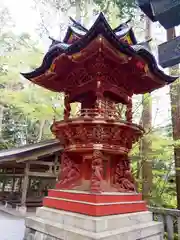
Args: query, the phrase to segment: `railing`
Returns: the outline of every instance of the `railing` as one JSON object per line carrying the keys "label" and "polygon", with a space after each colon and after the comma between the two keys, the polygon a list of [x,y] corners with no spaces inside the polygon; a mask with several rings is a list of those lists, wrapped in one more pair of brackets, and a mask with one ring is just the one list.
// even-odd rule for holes
{"label": "railing", "polygon": [[102,110],[102,111],[99,109],[83,109],[77,112],[76,116],[80,116],[86,118],[104,118],[113,119],[120,120],[121,118],[120,114],[119,116],[116,110],[109,110],[111,109],[106,110]]}
{"label": "railing", "polygon": [[180,210],[172,209],[158,208],[150,207],[149,210],[153,213],[153,217],[155,221],[163,222],[165,233],[165,239],[172,240],[180,239]]}

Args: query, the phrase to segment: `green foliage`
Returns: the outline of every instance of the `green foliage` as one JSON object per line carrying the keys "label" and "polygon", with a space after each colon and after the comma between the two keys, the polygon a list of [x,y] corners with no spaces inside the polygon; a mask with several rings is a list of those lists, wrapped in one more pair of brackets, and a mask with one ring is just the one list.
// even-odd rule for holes
{"label": "green foliage", "polygon": [[123,17],[124,16],[133,16],[135,10],[137,6],[135,3],[135,0],[125,0],[127,1],[121,0],[114,0],[114,4],[116,4],[119,10],[119,15]]}
{"label": "green foliage", "polygon": [[100,6],[100,9],[105,13],[111,12],[111,8],[113,7],[118,9],[118,13],[117,16],[121,19],[135,15],[134,14],[135,10],[137,7],[134,0],[125,0],[127,1],[121,0],[111,0],[113,1],[108,0],[102,1],[104,0],[94,0],[95,3],[99,6]]}
{"label": "green foliage", "polygon": [[[152,143],[152,150],[148,160],[152,160],[153,174],[153,184],[152,191],[150,194],[150,202],[149,204],[156,207],[175,208],[177,204],[176,199],[176,190],[174,172],[174,157],[173,152],[174,142],[172,138],[171,134],[169,134],[171,128],[168,124],[168,126],[161,128],[157,128],[150,132],[147,136],[148,140]],[[137,171],[141,172],[143,163],[143,159],[139,148],[139,143],[135,144],[132,150],[131,155],[134,174],[136,177]],[[137,180],[139,187],[139,191],[142,191],[142,178],[135,179]]]}
{"label": "green foliage", "polygon": [[36,142],[48,138],[52,137],[49,129],[53,118],[56,114],[61,119],[63,109],[61,103],[63,98],[59,94],[50,92],[38,87],[24,79],[20,74],[21,71],[28,71],[40,65],[43,57],[42,52],[38,47],[38,43],[32,41],[29,35],[25,33],[20,35],[16,35],[11,32],[5,32],[0,37],[0,42],[3,44],[2,53],[0,57],[0,87],[1,91],[0,100],[0,105],[4,107],[2,119],[2,123],[0,124],[1,140],[1,148],[17,146],[24,144]]}

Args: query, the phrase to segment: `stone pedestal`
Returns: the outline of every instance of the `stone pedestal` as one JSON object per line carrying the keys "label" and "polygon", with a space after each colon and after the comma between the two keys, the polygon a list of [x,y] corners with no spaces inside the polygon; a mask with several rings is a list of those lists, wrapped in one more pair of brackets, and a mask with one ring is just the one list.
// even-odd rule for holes
{"label": "stone pedestal", "polygon": [[163,224],[152,221],[152,213],[146,211],[126,214],[110,215],[111,216],[94,217],[81,214],[47,208],[48,207],[42,207],[37,210],[36,217],[26,219],[26,231],[25,235],[24,240],[93,240],[97,239],[106,240],[149,240],[163,240]]}
{"label": "stone pedestal", "polygon": [[163,224],[152,221],[152,213],[147,211],[146,203],[142,199],[142,195],[134,192],[130,193],[103,193],[95,194],[86,192],[67,190],[59,190],[49,190],[48,197],[44,198],[43,207],[38,209],[35,217],[26,219],[26,231],[24,240],[96,240],[139,240],[143,239],[150,240],[158,240],[163,239]]}

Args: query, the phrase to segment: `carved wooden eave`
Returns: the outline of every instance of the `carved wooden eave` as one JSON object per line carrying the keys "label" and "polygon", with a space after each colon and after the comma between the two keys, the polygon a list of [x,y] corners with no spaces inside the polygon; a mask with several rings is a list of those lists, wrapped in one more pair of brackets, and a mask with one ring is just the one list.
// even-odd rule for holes
{"label": "carved wooden eave", "polygon": [[[155,58],[147,49],[137,44],[131,46],[118,38],[107,22],[103,14],[101,13],[92,27],[83,37],[72,44],[68,44],[59,42],[53,45],[45,56],[42,65],[34,71],[30,73],[23,74],[24,77],[37,84],[53,91],[62,92],[71,92],[71,88],[82,86],[82,83],[78,83],[80,75],[78,76],[77,72],[81,73],[80,69],[84,71],[88,75],[87,79],[91,78],[91,81],[97,81],[97,75],[103,75],[105,70],[109,75],[109,79],[116,76],[116,83],[113,85],[119,87],[128,86],[127,91],[128,95],[150,92],[167,84],[171,83],[177,79],[176,77],[170,77],[158,68]],[[92,68],[96,63],[98,67],[96,76],[88,69]],[[73,87],[71,80],[77,83]],[[126,25],[127,31],[125,35],[130,33]],[[101,58],[98,66],[97,60]],[[67,84],[71,83],[71,87]],[[85,87],[86,82],[83,83]]]}

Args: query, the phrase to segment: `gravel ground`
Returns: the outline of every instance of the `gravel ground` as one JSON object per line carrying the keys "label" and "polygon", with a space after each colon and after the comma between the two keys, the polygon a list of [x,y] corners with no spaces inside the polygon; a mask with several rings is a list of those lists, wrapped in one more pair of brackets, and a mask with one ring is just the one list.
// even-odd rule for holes
{"label": "gravel ground", "polygon": [[8,214],[1,212],[0,213],[0,240],[23,240],[24,233],[25,229],[24,223],[24,219],[12,216]]}

